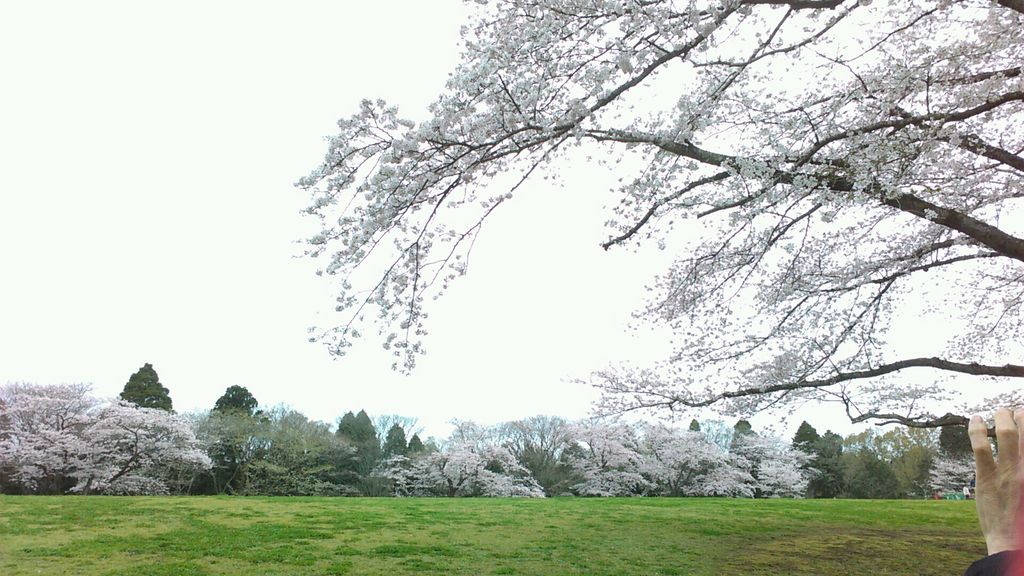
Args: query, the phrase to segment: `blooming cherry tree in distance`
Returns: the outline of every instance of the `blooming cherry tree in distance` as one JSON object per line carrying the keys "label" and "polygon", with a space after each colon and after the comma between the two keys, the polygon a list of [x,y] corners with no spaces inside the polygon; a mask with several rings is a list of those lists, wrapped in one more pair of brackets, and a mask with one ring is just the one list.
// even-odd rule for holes
{"label": "blooming cherry tree in distance", "polygon": [[778,437],[753,434],[746,434],[738,437],[734,447],[733,453],[744,461],[753,479],[752,486],[756,495],[767,497],[796,497],[804,495],[809,480],[803,466],[810,460],[809,456]]}
{"label": "blooming cherry tree in distance", "polygon": [[[974,376],[983,381],[1024,377],[1019,339],[1024,288],[1024,230],[1019,201],[1024,194],[1024,40],[1024,5],[1017,0],[493,0],[482,2],[463,32],[464,56],[424,121],[415,124],[383,101],[367,101],[339,126],[322,165],[299,183],[312,195],[308,212],[322,220],[322,230],[308,241],[308,255],[323,261],[322,272],[339,278],[338,310],[347,318],[315,335],[341,354],[370,320],[407,371],[423,349],[427,303],[466,270],[467,254],[484,220],[517,192],[524,180],[567,159],[587,156],[618,171],[617,197],[606,238],[594,240],[608,250],[658,243],[679,257],[659,278],[640,316],[673,329],[675,352],[657,367],[604,369],[592,378],[605,394],[604,410],[715,408],[735,414],[814,400],[840,401],[853,421],[871,420],[929,427],[965,421],[932,407],[943,398],[942,375]],[[916,311],[941,313],[952,332],[923,355],[886,340],[900,314]]]}
{"label": "blooming cherry tree in distance", "polygon": [[29,492],[48,493],[63,493],[75,484],[75,474],[89,450],[88,442],[82,436],[83,431],[91,425],[101,402],[89,395],[89,386],[84,384],[65,384],[49,386],[40,386],[24,383],[14,383],[0,387],[0,395],[3,399],[3,417],[7,424],[4,436],[0,440],[0,462],[13,469],[13,479]]}
{"label": "blooming cherry tree in distance", "polygon": [[123,400],[105,407],[97,413],[95,421],[82,432],[88,446],[79,469],[74,472],[77,482],[72,491],[88,494],[93,492],[118,493],[165,493],[166,489],[159,480],[144,473],[160,466],[175,464],[204,470],[212,465],[209,458],[202,450],[189,422],[184,418],[161,409],[139,407]]}
{"label": "blooming cherry tree in distance", "polygon": [[88,385],[80,384],[43,386],[28,384],[10,384],[0,388],[4,420],[8,423],[0,442],[0,467],[14,469],[13,479],[28,492],[41,493],[79,492],[84,493],[155,494],[164,493],[168,490],[159,477],[159,467],[171,464],[196,468],[210,467],[209,458],[202,452],[187,420],[163,410],[138,407],[123,401],[106,403],[90,395]]}
{"label": "blooming cherry tree in distance", "polygon": [[574,439],[581,449],[572,457],[571,462],[583,480],[572,488],[578,493],[587,496],[626,496],[639,494],[648,486],[648,482],[641,473],[643,458],[640,453],[639,441],[632,427],[624,423],[594,420],[577,423],[573,430]]}
{"label": "blooming cherry tree in distance", "polygon": [[443,450],[428,452],[410,457],[396,455],[382,463],[378,473],[392,481],[396,495],[486,496],[493,497],[544,497],[544,491],[525,468],[518,462],[508,449],[488,442],[483,428],[471,422],[460,422]]}
{"label": "blooming cherry tree in distance", "polygon": [[741,456],[732,454],[706,439],[702,433],[697,431],[677,431],[662,425],[649,425],[644,430],[642,442],[643,463],[641,468],[644,476],[649,479],[661,494],[671,496],[752,496],[754,480],[749,471],[749,462]]}
{"label": "blooming cherry tree in distance", "polygon": [[963,488],[970,485],[975,476],[975,465],[971,457],[957,457],[942,455],[935,460],[929,474],[929,484],[932,489],[941,492],[949,492],[960,493]]}

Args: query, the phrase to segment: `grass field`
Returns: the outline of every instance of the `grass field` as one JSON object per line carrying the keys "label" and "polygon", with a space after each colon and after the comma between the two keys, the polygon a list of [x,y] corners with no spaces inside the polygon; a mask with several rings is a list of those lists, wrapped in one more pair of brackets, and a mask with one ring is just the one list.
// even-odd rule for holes
{"label": "grass field", "polygon": [[972,502],[695,499],[559,499],[539,500],[463,499],[44,497],[0,497],[0,575],[199,575],[440,574],[653,575],[657,574],[956,575],[985,552]]}

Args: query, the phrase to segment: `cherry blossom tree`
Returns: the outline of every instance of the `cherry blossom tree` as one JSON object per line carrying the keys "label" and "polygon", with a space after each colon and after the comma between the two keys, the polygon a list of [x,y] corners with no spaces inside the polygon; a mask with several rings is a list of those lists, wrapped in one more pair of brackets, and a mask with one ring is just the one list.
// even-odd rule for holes
{"label": "cherry blossom tree", "polygon": [[[1024,193],[1023,5],[1017,0],[494,0],[483,2],[464,30],[464,56],[424,121],[416,124],[383,101],[365,101],[356,115],[341,121],[322,165],[299,183],[313,196],[308,212],[322,220],[322,231],[309,239],[308,255],[323,260],[322,272],[339,277],[338,309],[347,319],[314,335],[342,354],[371,317],[406,371],[421,353],[428,303],[466,270],[469,250],[485,219],[518,191],[525,179],[566,159],[587,158],[618,170],[618,202],[601,245],[608,251],[652,243],[679,253],[679,260],[658,278],[640,316],[673,329],[675,352],[657,367],[614,367],[595,374],[594,383],[606,392],[605,410],[716,408],[736,414],[812,400],[840,401],[854,422],[870,420],[928,426],[965,423],[960,415],[939,416],[933,401],[945,400],[942,375],[969,375],[985,381],[1024,377],[1024,367],[1008,360],[1020,357],[1024,253],[1019,202]],[[949,336],[923,356],[886,341],[901,313],[918,313],[910,295],[928,290],[923,312],[939,312],[948,320]]]}
{"label": "cherry blossom tree", "polygon": [[25,383],[14,383],[0,387],[0,395],[3,399],[3,419],[8,423],[4,438],[0,439],[0,460],[13,471],[12,480],[28,492],[46,494],[61,494],[74,486],[76,473],[83,465],[90,446],[82,433],[94,422],[94,416],[101,403],[89,394],[90,386],[83,384],[67,384],[44,386]]}
{"label": "cherry blossom tree", "polygon": [[648,486],[648,482],[641,473],[643,458],[640,452],[639,441],[633,428],[626,423],[593,420],[577,423],[573,429],[573,437],[580,449],[574,452],[570,461],[583,480],[572,487],[578,494],[588,496],[621,496],[640,495]]}
{"label": "cherry blossom tree", "polygon": [[0,396],[0,493],[11,491],[13,487],[11,477],[13,474],[13,468],[10,456],[6,455],[6,444],[4,441],[10,437],[9,431],[10,427],[10,422],[6,415],[6,401]]}
{"label": "cherry blossom tree", "polygon": [[953,492],[960,493],[963,488],[970,485],[975,473],[975,466],[972,457],[959,457],[943,455],[935,459],[930,474],[930,485],[934,490],[942,492]]}
{"label": "cherry blossom tree", "polygon": [[114,494],[166,494],[168,489],[158,477],[158,471],[161,466],[180,465],[198,470],[211,468],[211,460],[202,450],[190,424],[186,419],[159,408],[143,408],[126,401],[119,401],[106,406],[96,414],[93,422],[81,432],[88,447],[77,470],[73,474],[78,483],[70,490],[87,494],[95,492]]}
{"label": "cherry blossom tree", "polygon": [[167,487],[160,477],[160,466],[171,465],[201,468],[209,466],[209,460],[198,445],[189,423],[181,417],[159,409],[141,408],[124,401],[107,403],[90,395],[90,386],[83,384],[41,386],[30,384],[12,384],[0,388],[4,418],[9,424],[4,438],[0,440],[0,459],[14,470],[13,479],[27,492],[57,494],[66,492],[134,494],[141,493],[167,493]]}
{"label": "cherry blossom tree", "polygon": [[654,484],[654,493],[671,496],[752,496],[754,479],[748,471],[749,465],[746,459],[736,454],[731,454],[708,440],[698,431],[681,432],[662,425],[650,425],[644,428],[642,443],[643,462],[640,471]]}
{"label": "cherry blossom tree", "polygon": [[810,474],[806,466],[810,459],[809,455],[797,449],[781,438],[756,434],[745,434],[737,437],[733,452],[745,461],[753,481],[752,486],[754,495],[761,497],[802,497],[806,491]]}
{"label": "cherry blossom tree", "polygon": [[408,495],[424,496],[437,495],[450,497],[461,496],[517,497],[544,497],[544,491],[526,468],[521,465],[508,449],[486,441],[483,427],[470,422],[460,422],[443,450],[424,453],[410,457],[394,456],[384,461],[376,472],[392,481],[395,495],[403,496]]}

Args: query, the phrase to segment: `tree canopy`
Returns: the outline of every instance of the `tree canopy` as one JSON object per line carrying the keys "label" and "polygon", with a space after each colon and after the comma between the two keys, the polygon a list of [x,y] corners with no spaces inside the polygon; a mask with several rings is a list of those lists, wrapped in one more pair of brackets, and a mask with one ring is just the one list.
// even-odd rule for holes
{"label": "tree canopy", "polygon": [[225,392],[216,402],[213,410],[221,412],[234,411],[252,416],[255,413],[258,403],[254,396],[243,386],[233,385],[227,388]]}
{"label": "tree canopy", "polygon": [[[540,415],[490,426],[459,420],[448,440],[421,442],[415,432],[406,446],[404,423],[416,419],[395,415],[373,419],[350,413],[343,420],[363,430],[362,441],[280,404],[251,414],[243,410],[213,410],[183,415],[92,397],[88,385],[48,385],[0,384],[0,494],[169,494],[314,495],[554,496],[568,494],[596,496],[630,495],[780,497],[930,497],[937,491],[958,493],[971,478],[972,459],[944,451],[938,431],[892,427],[883,433],[872,427],[844,438],[828,431],[819,437],[806,421],[791,443],[768,429],[755,433],[744,420],[733,426],[719,420],[706,420],[699,431],[657,423],[629,423],[621,419],[590,419],[576,422]],[[381,448],[366,423],[392,421]]]}
{"label": "tree canopy", "polygon": [[382,449],[382,454],[385,458],[397,455],[405,455],[408,450],[408,446],[404,430],[397,422],[388,429]]}
{"label": "tree canopy", "polygon": [[802,421],[796,432],[792,441],[792,445],[796,448],[806,453],[812,453],[816,444],[820,440],[820,436],[815,428],[806,421]]}
{"label": "tree canopy", "polygon": [[141,407],[125,400],[107,404],[90,394],[90,386],[82,384],[40,386],[22,383],[0,386],[3,410],[0,414],[9,425],[4,438],[0,438],[0,468],[11,467],[11,479],[26,493],[58,494],[67,492],[121,494],[165,494],[169,488],[160,471],[171,465],[182,470],[206,469],[211,461],[200,448],[189,421],[164,409]]}
{"label": "tree canopy", "polygon": [[173,412],[172,401],[169,395],[169,390],[160,383],[158,375],[151,364],[147,363],[131,376],[120,395],[120,399],[144,408],[155,408]]}
{"label": "tree canopy", "polygon": [[407,449],[407,453],[411,454],[415,454],[423,452],[427,449],[426,448],[418,434],[413,434],[409,441]]}
{"label": "tree canopy", "polygon": [[969,458],[973,453],[966,427],[960,426],[955,427],[944,427],[941,431],[939,437],[939,445],[940,451],[944,456],[954,458]]}
{"label": "tree canopy", "polygon": [[[571,156],[615,167],[618,199],[600,245],[608,251],[652,243],[675,252],[679,259],[657,279],[640,316],[673,329],[675,352],[657,366],[608,368],[592,378],[605,394],[604,411],[714,407],[736,414],[812,400],[840,402],[853,422],[872,420],[922,426],[964,423],[962,416],[938,416],[946,390],[935,381],[947,374],[995,379],[1024,378],[1020,345],[1024,251],[1019,200],[1024,194],[1024,88],[1022,80],[1024,5],[1006,0],[859,1],[855,0],[497,0],[481,4],[463,32],[464,56],[424,121],[417,124],[383,101],[365,101],[354,116],[340,121],[323,164],[299,183],[313,196],[307,212],[322,219],[323,230],[308,240],[307,255],[325,260],[321,271],[339,277],[338,309],[349,318],[317,335],[336,353],[344,353],[370,317],[406,371],[423,351],[427,303],[466,270],[467,254],[486,217],[515,194],[525,179]],[[940,312],[950,330],[924,354],[887,340],[902,314]]]}

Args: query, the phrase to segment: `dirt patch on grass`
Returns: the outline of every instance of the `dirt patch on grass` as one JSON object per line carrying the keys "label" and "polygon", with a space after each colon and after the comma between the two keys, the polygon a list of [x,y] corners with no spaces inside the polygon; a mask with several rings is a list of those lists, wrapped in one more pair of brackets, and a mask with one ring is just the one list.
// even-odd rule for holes
{"label": "dirt patch on grass", "polygon": [[770,536],[762,540],[738,543],[730,556],[717,559],[725,573],[741,575],[855,575],[859,574],[939,576],[962,572],[971,560],[985,556],[984,543],[978,534],[973,532],[951,534],[949,530],[898,530],[835,528],[824,527],[820,531]]}

